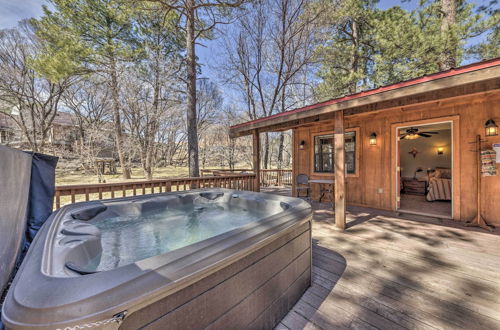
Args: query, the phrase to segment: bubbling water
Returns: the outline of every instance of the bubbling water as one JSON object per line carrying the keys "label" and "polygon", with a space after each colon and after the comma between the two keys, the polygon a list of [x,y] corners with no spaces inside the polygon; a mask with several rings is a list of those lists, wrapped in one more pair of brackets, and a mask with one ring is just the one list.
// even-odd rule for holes
{"label": "bubbling water", "polygon": [[261,219],[269,215],[260,210],[250,210],[238,205],[232,205],[211,202],[202,204],[190,204],[179,207],[162,210],[153,210],[137,216],[119,217],[113,217],[97,221],[89,221],[94,225],[98,227],[101,233],[102,254],[99,261],[93,261],[97,271],[105,271],[129,264],[134,262],[181,248],[190,245]]}

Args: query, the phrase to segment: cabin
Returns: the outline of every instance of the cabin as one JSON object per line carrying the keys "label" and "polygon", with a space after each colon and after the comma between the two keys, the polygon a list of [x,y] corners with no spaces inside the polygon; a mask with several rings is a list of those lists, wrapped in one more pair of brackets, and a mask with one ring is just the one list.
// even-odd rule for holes
{"label": "cabin", "polygon": [[[255,173],[260,171],[260,133],[275,131],[292,130],[293,142],[293,195],[324,201],[331,199],[335,210],[335,224],[341,228],[345,228],[345,206],[352,205],[465,221],[489,229],[487,224],[500,226],[500,175],[497,168],[500,161],[500,137],[497,130],[500,119],[500,58],[497,58],[334,99],[232,126],[229,131],[232,138],[253,135],[253,160]],[[305,187],[296,183],[299,173],[308,180]]]}

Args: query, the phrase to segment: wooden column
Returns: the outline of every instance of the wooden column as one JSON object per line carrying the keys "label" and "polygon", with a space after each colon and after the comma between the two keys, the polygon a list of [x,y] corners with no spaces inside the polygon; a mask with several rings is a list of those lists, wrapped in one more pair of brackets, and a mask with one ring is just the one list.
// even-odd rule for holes
{"label": "wooden column", "polygon": [[293,129],[292,130],[292,179],[292,195],[293,197],[297,197],[296,188],[296,174],[297,176],[296,170],[298,159],[297,154],[298,156],[297,147],[297,129],[295,128]]}
{"label": "wooden column", "polygon": [[335,223],[338,228],[345,229],[346,225],[345,210],[345,150],[344,144],[345,142],[344,135],[344,120],[343,111],[337,111],[335,114],[334,149],[335,182],[334,188],[335,190]]}
{"label": "wooden column", "polygon": [[255,129],[252,134],[253,138],[253,170],[256,176],[255,181],[254,187],[254,191],[260,192],[260,141],[259,132]]}

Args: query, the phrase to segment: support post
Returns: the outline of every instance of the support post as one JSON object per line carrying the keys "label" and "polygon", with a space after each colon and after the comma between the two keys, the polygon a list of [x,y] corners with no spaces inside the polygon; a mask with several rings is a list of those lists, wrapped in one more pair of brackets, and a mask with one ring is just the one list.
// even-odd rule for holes
{"label": "support post", "polygon": [[346,225],[345,208],[345,149],[344,145],[345,141],[344,136],[344,120],[343,111],[337,111],[335,114],[334,148],[335,184],[334,183],[335,196],[335,223],[338,228],[345,229]]}
{"label": "support post", "polygon": [[293,197],[297,197],[296,183],[296,178],[298,174],[297,172],[298,162],[299,157],[298,156],[299,151],[297,133],[297,129],[295,128],[293,129],[292,130],[292,171],[291,175],[292,191],[292,195]]}
{"label": "support post", "polygon": [[494,230],[494,226],[491,225],[483,218],[481,204],[482,204],[481,197],[482,190],[481,179],[481,170],[482,162],[481,158],[482,144],[483,140],[481,140],[481,136],[477,134],[476,138],[475,145],[477,172],[476,186],[477,192],[477,200],[476,198],[477,206],[477,211],[476,216],[473,220],[465,222],[465,226],[472,227],[479,227],[486,230],[491,232]]}
{"label": "support post", "polygon": [[253,170],[255,174],[255,178],[254,191],[259,192],[260,190],[260,141],[259,132],[255,129],[252,134],[253,138]]}

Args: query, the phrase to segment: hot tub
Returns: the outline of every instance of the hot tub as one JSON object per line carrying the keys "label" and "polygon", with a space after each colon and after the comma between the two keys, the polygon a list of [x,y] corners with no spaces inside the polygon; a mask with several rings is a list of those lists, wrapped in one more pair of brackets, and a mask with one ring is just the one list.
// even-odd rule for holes
{"label": "hot tub", "polygon": [[221,189],[212,189],[150,195],[68,205],[53,214],[37,236],[14,281],[3,305],[2,318],[8,329],[70,329],[87,328],[134,329],[143,327],[163,329],[242,328],[270,328],[277,324],[310,285],[311,273],[311,209],[309,204],[299,199],[268,194]]}

